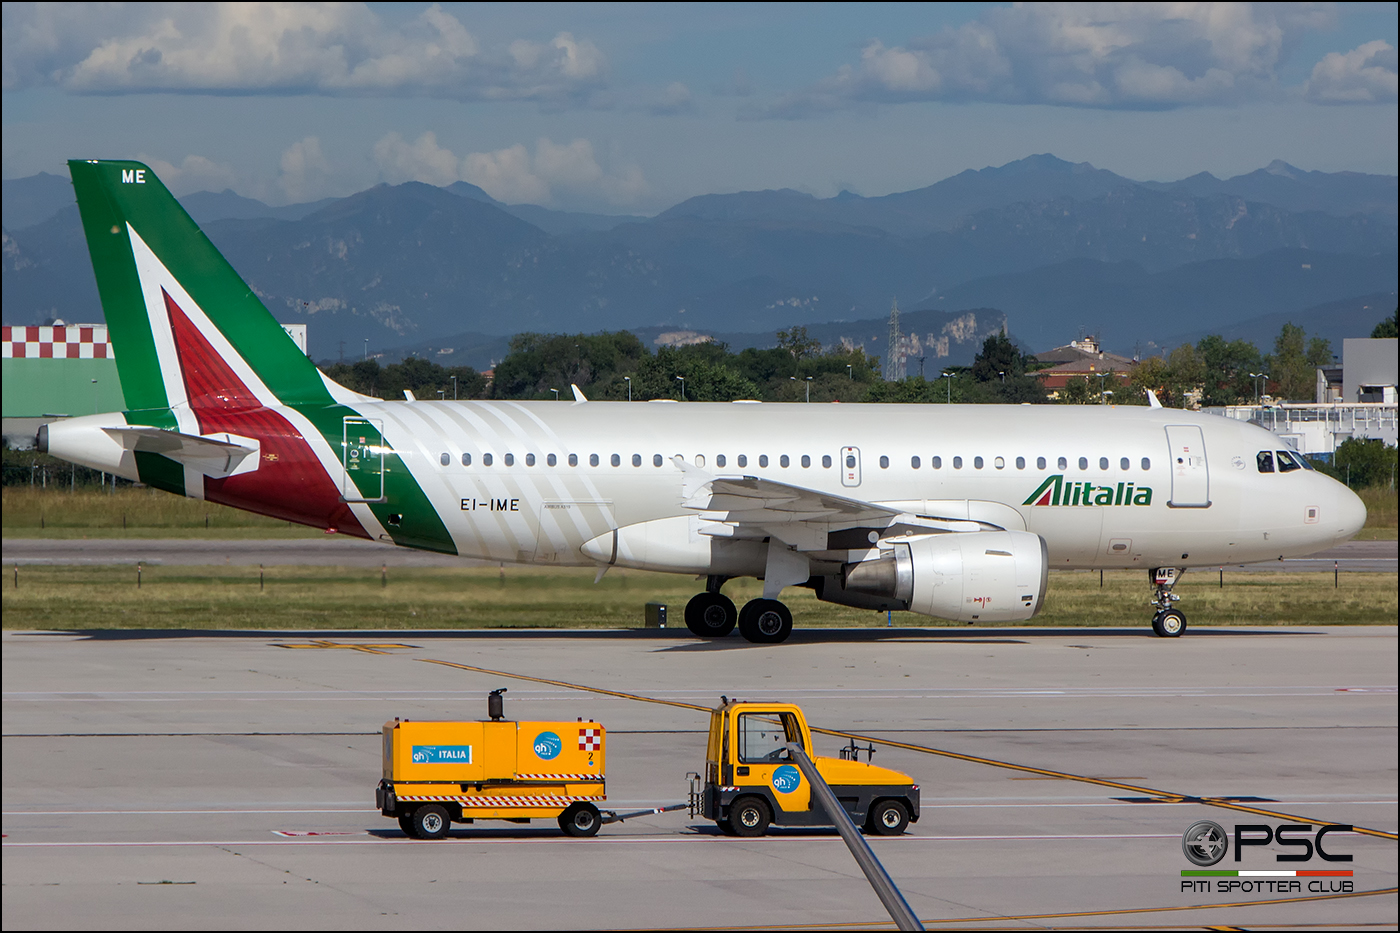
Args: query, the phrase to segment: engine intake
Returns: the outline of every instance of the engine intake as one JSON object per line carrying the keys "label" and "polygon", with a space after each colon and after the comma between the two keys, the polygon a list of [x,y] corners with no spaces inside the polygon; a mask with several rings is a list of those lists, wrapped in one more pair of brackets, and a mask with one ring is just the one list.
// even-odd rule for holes
{"label": "engine intake", "polygon": [[904,603],[913,612],[955,621],[1022,621],[1033,617],[1042,607],[1048,583],[1048,557],[1045,541],[1037,534],[1015,531],[930,534],[894,543],[890,555],[843,566],[842,581],[845,590]]}

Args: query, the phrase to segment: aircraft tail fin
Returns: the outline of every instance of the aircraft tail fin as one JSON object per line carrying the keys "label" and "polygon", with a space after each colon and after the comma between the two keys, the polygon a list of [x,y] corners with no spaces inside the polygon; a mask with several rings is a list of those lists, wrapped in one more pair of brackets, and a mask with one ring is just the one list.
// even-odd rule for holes
{"label": "aircraft tail fin", "polygon": [[332,402],[330,390],[317,369],[147,165],[135,161],[72,160],[69,167],[128,409],[230,408]]}

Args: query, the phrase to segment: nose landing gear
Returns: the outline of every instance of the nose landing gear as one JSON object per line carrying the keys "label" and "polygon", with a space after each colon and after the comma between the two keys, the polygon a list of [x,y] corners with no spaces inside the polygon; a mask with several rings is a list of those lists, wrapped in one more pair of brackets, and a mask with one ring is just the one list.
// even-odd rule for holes
{"label": "nose landing gear", "polygon": [[1184,571],[1173,568],[1157,568],[1149,572],[1154,588],[1154,595],[1149,603],[1157,610],[1152,619],[1153,632],[1160,637],[1178,637],[1185,631],[1187,623],[1183,612],[1175,608],[1173,604],[1181,598],[1170,591]]}

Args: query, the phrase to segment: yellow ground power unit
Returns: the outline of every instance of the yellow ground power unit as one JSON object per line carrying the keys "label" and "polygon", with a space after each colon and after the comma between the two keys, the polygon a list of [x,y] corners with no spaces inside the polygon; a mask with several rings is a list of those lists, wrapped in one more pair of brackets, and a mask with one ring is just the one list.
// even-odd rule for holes
{"label": "yellow ground power unit", "polygon": [[598,803],[606,800],[606,729],[594,720],[520,722],[503,720],[503,687],[488,696],[488,721],[414,721],[395,719],[383,725],[383,772],[376,790],[376,805],[384,816],[396,818],[407,835],[425,840],[445,837],[453,822],[469,824],[485,819],[527,823],[534,819],[555,819],[566,834],[579,837],[594,836],[602,824],[681,807],[654,808],[620,814],[599,809]]}

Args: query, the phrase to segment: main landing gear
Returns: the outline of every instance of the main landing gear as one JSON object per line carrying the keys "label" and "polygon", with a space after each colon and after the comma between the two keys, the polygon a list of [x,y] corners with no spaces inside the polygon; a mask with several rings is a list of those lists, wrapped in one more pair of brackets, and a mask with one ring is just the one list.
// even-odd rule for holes
{"label": "main landing gear", "polygon": [[696,595],[687,604],[684,615],[687,628],[695,635],[706,638],[718,638],[730,634],[737,625],[744,638],[753,643],[770,644],[782,642],[790,635],[792,628],[792,616],[790,610],[778,600],[759,598],[751,600],[740,611],[720,590],[727,577],[709,576],[706,591]]}
{"label": "main landing gear", "polygon": [[1153,632],[1160,637],[1178,637],[1185,631],[1187,623],[1184,613],[1174,607],[1174,603],[1181,598],[1170,591],[1183,573],[1176,568],[1158,568],[1149,572],[1154,588],[1154,595],[1150,603],[1156,610],[1152,620]]}

